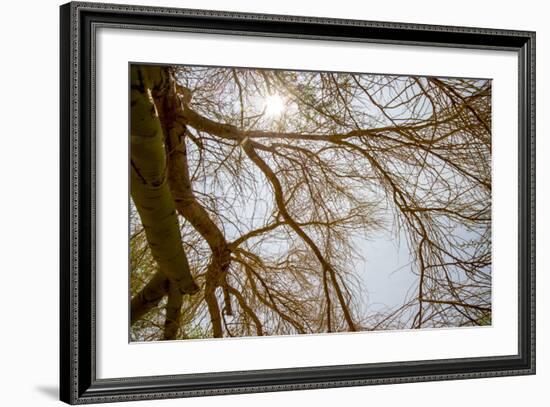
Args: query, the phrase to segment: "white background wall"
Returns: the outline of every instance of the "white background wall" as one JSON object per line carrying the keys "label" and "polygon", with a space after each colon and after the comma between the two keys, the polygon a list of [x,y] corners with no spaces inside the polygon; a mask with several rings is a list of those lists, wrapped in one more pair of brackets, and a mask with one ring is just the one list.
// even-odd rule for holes
{"label": "white background wall", "polygon": [[[0,129],[0,209],[1,269],[0,296],[2,315],[0,342],[0,400],[2,405],[53,405],[57,403],[58,369],[58,128],[58,47],[59,25],[57,0],[6,2],[2,8],[1,34],[0,115],[2,122]],[[549,237],[550,217],[543,209],[550,204],[549,162],[543,159],[550,147],[547,136],[550,122],[547,117],[550,83],[544,72],[549,72],[550,41],[549,14],[542,1],[477,1],[463,0],[459,2],[390,0],[379,2],[308,0],[277,0],[266,2],[239,0],[162,0],[154,5],[240,11],[424,23],[490,27],[537,31],[538,188],[537,199],[538,212],[537,309],[538,372],[536,376],[499,378],[335,389],[187,399],[183,402],[190,406],[314,405],[318,406],[353,405],[463,406],[468,405],[546,405],[550,380],[550,363],[548,350],[550,297],[543,292],[548,287]],[[149,405],[170,406],[181,405],[182,400],[150,401]],[[134,4],[153,4],[153,0],[145,1],[132,0]],[[142,401],[123,405],[148,405]]]}

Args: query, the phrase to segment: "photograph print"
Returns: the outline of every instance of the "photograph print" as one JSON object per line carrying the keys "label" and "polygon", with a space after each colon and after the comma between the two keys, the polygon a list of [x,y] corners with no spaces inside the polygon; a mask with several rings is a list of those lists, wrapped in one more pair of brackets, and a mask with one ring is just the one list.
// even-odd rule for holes
{"label": "photograph print", "polygon": [[490,326],[492,321],[491,280],[491,79],[399,75],[395,74],[305,71],[255,68],[130,63],[129,72],[130,157],[129,242],[129,337],[131,342],[309,334],[321,334],[410,329],[434,329]]}

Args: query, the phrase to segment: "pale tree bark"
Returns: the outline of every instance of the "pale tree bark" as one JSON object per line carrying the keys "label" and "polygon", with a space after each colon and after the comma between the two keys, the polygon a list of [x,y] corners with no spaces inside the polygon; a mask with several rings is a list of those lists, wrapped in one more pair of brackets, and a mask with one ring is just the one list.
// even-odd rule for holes
{"label": "pale tree bark", "polygon": [[164,340],[172,340],[176,339],[179,328],[179,324],[183,302],[183,296],[176,286],[170,283],[167,303],[166,307],[166,311],[164,329]]}
{"label": "pale tree bark", "polygon": [[131,319],[131,325],[143,318],[143,316],[153,308],[157,306],[161,299],[168,293],[169,281],[163,273],[157,272],[146,285],[146,286],[133,297],[131,301],[131,309],[130,313]]}
{"label": "pale tree bark", "polygon": [[164,138],[160,121],[152,96],[152,90],[162,85],[163,78],[157,67],[132,67],[131,80],[131,194],[141,219],[152,254],[162,273],[178,288],[181,293],[195,293],[198,289],[191,274],[187,258],[183,249],[181,235],[174,202],[169,189],[166,173],[166,157],[164,147]]}

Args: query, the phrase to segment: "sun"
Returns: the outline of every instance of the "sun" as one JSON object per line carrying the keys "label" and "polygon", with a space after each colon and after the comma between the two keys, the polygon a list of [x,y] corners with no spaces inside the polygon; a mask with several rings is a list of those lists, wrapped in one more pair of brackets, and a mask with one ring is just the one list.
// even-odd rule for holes
{"label": "sun", "polygon": [[285,106],[283,98],[277,94],[268,95],[265,99],[265,113],[270,117],[275,118],[281,115]]}

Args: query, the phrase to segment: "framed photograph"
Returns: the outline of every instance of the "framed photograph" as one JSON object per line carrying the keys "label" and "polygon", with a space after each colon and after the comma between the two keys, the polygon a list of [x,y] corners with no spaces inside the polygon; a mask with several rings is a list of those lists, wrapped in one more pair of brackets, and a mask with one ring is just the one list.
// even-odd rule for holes
{"label": "framed photograph", "polygon": [[61,400],[73,404],[472,378],[535,374],[535,32],[457,27],[73,2],[61,6],[61,276]]}

